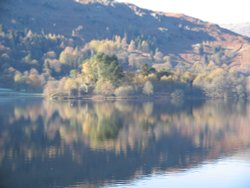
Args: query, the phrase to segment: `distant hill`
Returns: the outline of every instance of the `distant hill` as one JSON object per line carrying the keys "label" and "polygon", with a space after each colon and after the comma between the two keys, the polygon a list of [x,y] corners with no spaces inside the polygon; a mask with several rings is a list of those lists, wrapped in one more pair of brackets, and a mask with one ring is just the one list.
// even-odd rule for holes
{"label": "distant hill", "polygon": [[231,24],[227,24],[221,26],[224,27],[235,32],[245,36],[250,37],[250,22],[246,22],[248,23]]}

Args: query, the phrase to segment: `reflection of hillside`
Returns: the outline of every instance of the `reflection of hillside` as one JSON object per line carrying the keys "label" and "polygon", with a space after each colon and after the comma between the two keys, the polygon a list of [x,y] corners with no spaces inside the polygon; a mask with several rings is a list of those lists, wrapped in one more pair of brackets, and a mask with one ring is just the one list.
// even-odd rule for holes
{"label": "reflection of hillside", "polygon": [[[20,181],[29,182],[26,178],[32,176],[33,170],[37,171],[38,176],[34,177],[37,181],[48,176],[53,179],[64,178],[63,185],[69,185],[80,181],[84,183],[96,183],[101,184],[105,181],[128,179],[136,174],[147,174],[157,170],[161,170],[185,168],[198,163],[203,160],[216,158],[221,155],[244,149],[250,146],[250,107],[243,104],[228,104],[220,102],[209,102],[205,105],[195,104],[185,104],[178,106],[168,103],[151,103],[118,102],[80,103],[65,103],[61,104],[48,101],[42,101],[36,100],[29,103],[16,102],[8,104],[8,108],[4,111],[0,107],[0,178],[8,173],[16,175],[24,170],[22,166],[26,166],[28,170],[20,176]],[[55,169],[52,173],[49,168]],[[118,168],[123,170],[118,172]]]}

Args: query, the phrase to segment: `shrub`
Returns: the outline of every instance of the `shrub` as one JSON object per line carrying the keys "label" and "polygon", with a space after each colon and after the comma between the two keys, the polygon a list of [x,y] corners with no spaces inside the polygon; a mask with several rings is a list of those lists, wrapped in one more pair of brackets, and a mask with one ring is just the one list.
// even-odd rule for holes
{"label": "shrub", "polygon": [[135,92],[134,88],[131,86],[122,86],[118,87],[115,91],[115,95],[118,96],[124,96],[122,97],[133,95]]}

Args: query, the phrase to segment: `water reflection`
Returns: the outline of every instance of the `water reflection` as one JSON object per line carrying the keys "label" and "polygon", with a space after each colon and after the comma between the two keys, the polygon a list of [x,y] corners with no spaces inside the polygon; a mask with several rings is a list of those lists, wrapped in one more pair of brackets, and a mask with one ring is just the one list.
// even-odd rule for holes
{"label": "water reflection", "polygon": [[0,100],[0,187],[69,187],[76,185],[83,187],[102,186],[123,181],[132,180],[143,175],[155,173],[170,173],[190,168],[200,164],[205,161],[231,155],[240,151],[250,148],[250,106],[244,103],[208,102],[204,104],[200,101],[178,104],[163,102],[126,102],[122,101],[110,102],[98,102],[94,103],[81,101],[60,103],[38,99],[19,99],[15,100]]}

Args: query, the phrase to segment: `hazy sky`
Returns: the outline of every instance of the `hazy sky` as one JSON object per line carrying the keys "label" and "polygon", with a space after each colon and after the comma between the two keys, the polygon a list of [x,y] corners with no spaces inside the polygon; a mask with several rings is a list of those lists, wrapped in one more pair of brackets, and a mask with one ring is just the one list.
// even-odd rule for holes
{"label": "hazy sky", "polygon": [[202,19],[202,20],[216,23],[221,24],[235,23],[250,22],[250,0],[116,0],[122,2],[127,2],[132,3],[144,8],[161,11],[168,12],[183,13],[187,15]]}

